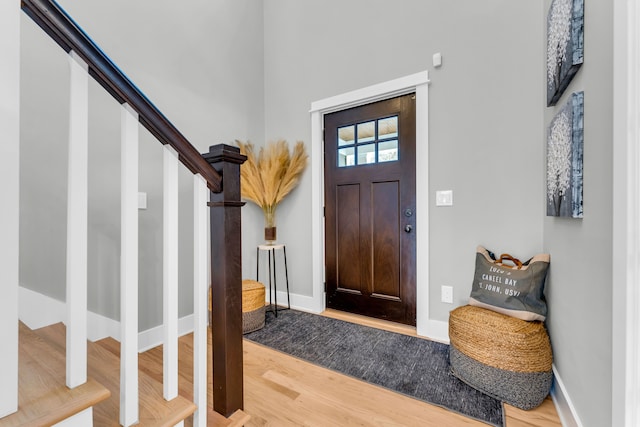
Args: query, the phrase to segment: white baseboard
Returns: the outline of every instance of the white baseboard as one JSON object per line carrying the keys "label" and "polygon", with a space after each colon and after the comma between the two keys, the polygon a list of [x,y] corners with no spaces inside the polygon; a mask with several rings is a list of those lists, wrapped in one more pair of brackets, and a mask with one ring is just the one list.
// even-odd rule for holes
{"label": "white baseboard", "polygon": [[114,320],[93,312],[89,311],[87,315],[87,331],[88,339],[93,342],[109,337],[113,338],[118,341],[120,341],[120,322]]}
{"label": "white baseboard", "polygon": [[38,329],[53,324],[66,321],[66,304],[53,298],[20,286],[19,289],[19,319],[31,329]]}
{"label": "white baseboard", "polygon": [[[323,311],[322,307],[318,307],[318,305],[313,297],[290,293],[290,297],[291,303],[291,308],[298,310],[317,314]],[[276,295],[279,306],[287,306],[287,295],[286,291],[277,291]],[[265,302],[269,304],[269,290],[267,289],[265,293]],[[271,303],[275,303],[275,299],[272,299]]]}
{"label": "white baseboard", "polygon": [[551,391],[551,396],[563,427],[582,427],[583,425],[568,394],[566,389],[558,373],[555,365],[552,366],[554,377],[554,379]]}
{"label": "white baseboard", "polygon": [[[66,304],[56,299],[20,286],[19,291],[19,319],[31,329],[37,329],[60,322],[66,323]],[[120,322],[90,311],[87,315],[87,333],[89,341],[96,341],[108,337],[120,341]],[[139,333],[138,343],[139,353],[162,344],[163,327],[161,325]],[[193,331],[193,315],[189,315],[179,319],[178,331],[180,336],[184,335]]]}
{"label": "white baseboard", "polygon": [[424,333],[424,334],[420,333],[423,331],[417,331],[418,334],[432,340],[444,343],[449,345],[449,326],[448,321],[428,320]]}
{"label": "white baseboard", "polygon": [[[158,326],[139,333],[138,344],[140,354],[141,353],[158,346],[162,344],[163,340],[163,325]],[[178,324],[178,335],[182,336],[194,331],[194,316],[191,314],[179,319]]]}
{"label": "white baseboard", "polygon": [[[20,287],[19,294],[19,317],[30,329],[36,329],[60,322],[66,322],[66,304],[48,296]],[[89,340],[94,341],[109,337],[120,340],[120,322],[90,311],[87,316],[87,332]],[[440,342],[449,343],[448,330],[448,321],[428,320],[424,331],[418,329],[418,334]],[[162,344],[163,329],[161,325],[156,327],[140,332],[138,342],[139,352],[143,352]],[[308,296],[290,293],[291,308],[316,314],[322,312],[323,308],[319,307],[315,298]],[[180,336],[193,332],[193,315],[189,315],[179,319],[178,331]],[[277,299],[280,306],[287,304],[287,291],[277,291]],[[269,303],[269,294],[268,289],[265,295],[265,301]]]}
{"label": "white baseboard", "polygon": [[[31,329],[38,329],[53,324],[61,322],[66,324],[66,304],[56,299],[20,286],[19,291],[19,319]],[[120,330],[120,326],[119,322],[108,318],[99,314],[89,311],[87,315],[87,333],[89,341],[96,341],[108,337],[112,337],[119,341]]]}

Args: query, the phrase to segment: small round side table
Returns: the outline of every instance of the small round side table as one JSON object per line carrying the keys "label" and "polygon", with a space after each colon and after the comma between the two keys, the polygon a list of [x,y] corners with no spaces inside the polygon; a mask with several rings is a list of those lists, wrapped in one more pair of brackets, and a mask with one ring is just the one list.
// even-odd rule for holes
{"label": "small round side table", "polygon": [[[279,311],[290,309],[290,299],[287,262],[286,249],[285,244],[262,244],[257,246],[256,275],[256,280],[259,280],[260,262],[260,251],[266,251],[268,255],[269,293],[269,307],[276,317]],[[278,309],[277,300],[277,286],[276,263],[276,250],[282,250],[284,263],[287,295],[287,308]],[[272,289],[272,278],[273,280],[273,292]],[[272,305],[272,294],[274,301]]]}

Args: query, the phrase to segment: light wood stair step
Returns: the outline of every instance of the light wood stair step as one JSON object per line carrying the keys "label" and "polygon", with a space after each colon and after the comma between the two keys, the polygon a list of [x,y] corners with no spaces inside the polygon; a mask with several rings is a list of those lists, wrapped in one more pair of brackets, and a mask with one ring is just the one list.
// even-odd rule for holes
{"label": "light wood stair step", "polygon": [[[95,343],[88,342],[88,374],[101,383],[111,391],[111,397],[94,408],[94,426],[119,426],[120,375],[119,342],[107,338],[118,345],[118,351],[116,355],[100,344],[102,340]],[[139,373],[139,425],[154,427],[174,426],[192,415],[196,408],[194,403],[184,397],[179,396],[170,401],[166,401],[163,396],[162,383],[152,378],[140,368]],[[63,352],[66,345],[65,326],[60,323],[35,331],[44,339],[50,342],[59,351]]]}
{"label": "light wood stair step", "polygon": [[[179,338],[179,371],[178,378],[179,394],[192,401],[193,397],[193,334],[188,334]],[[208,394],[207,413],[208,427],[242,427],[251,417],[240,409],[227,418],[213,410],[212,371],[208,368]],[[152,378],[161,381],[163,376],[163,346],[158,346],[139,354],[139,368]],[[115,355],[120,355],[120,343],[112,338],[107,338],[97,342],[103,347]],[[211,334],[209,329],[208,338],[208,360],[211,360]],[[192,417],[184,421],[186,427],[191,427],[193,423]]]}
{"label": "light wood stair step", "polygon": [[50,426],[79,413],[107,399],[110,394],[109,390],[98,382],[91,378],[84,384],[70,390],[65,383],[66,379],[65,375],[66,365],[64,357],[34,332],[20,321],[19,329],[19,411],[0,420],[0,426],[4,427],[15,426]]}

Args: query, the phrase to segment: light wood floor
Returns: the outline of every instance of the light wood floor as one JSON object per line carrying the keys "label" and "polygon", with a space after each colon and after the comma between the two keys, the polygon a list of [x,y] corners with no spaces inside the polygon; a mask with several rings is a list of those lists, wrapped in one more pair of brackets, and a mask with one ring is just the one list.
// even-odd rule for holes
{"label": "light wood floor", "polygon": [[[245,412],[252,417],[245,426],[457,426],[482,426],[486,425],[433,405],[428,404],[317,366],[245,340],[244,344]],[[505,404],[508,427],[560,427],[561,423],[551,400],[547,398],[543,405],[531,411],[523,411]],[[328,310],[323,315],[415,336],[415,328],[335,311]]]}

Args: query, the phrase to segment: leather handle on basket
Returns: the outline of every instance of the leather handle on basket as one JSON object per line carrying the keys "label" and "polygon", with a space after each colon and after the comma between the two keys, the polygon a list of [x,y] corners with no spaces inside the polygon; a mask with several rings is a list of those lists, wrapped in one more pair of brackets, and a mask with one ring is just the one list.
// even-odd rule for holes
{"label": "leather handle on basket", "polygon": [[501,254],[499,260],[498,258],[497,263],[501,264],[506,267],[510,267],[512,266],[504,265],[504,261],[508,261],[512,262],[517,269],[521,268],[523,264],[520,260],[508,254]]}

